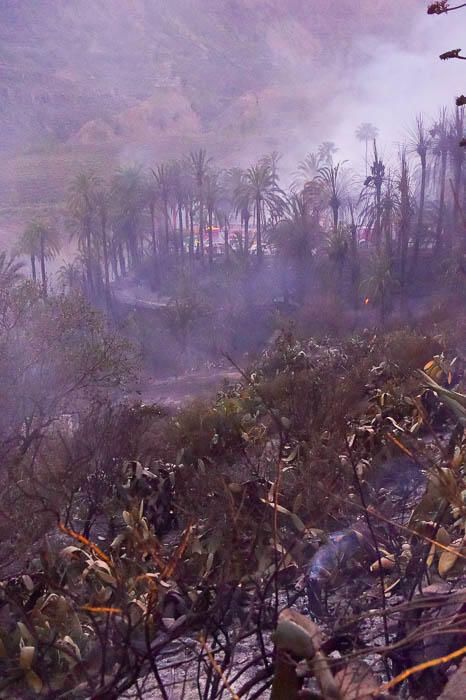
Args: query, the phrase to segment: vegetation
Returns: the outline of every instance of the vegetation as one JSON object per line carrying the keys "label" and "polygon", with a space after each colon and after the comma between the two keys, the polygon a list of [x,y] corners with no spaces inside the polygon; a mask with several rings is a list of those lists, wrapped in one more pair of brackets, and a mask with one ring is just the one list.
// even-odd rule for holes
{"label": "vegetation", "polygon": [[[466,338],[463,324],[421,319],[418,329],[356,334],[340,339],[310,339],[287,329],[213,401],[194,402],[172,416],[155,406],[121,404],[117,387],[132,373],[131,349],[77,294],[44,297],[41,287],[22,279],[19,267],[2,287],[1,372],[3,387],[1,412],[2,477],[0,509],[3,534],[0,642],[3,697],[117,697],[131,689],[139,693],[151,682],[161,698],[171,694],[220,697],[228,686],[235,697],[263,696],[272,685],[272,697],[288,697],[305,686],[315,697],[338,698],[384,697],[404,686],[413,697],[427,683],[441,693],[447,668],[461,644],[460,609],[448,615],[443,581],[461,597],[464,527],[463,430],[465,411],[463,361],[455,354]],[[180,303],[166,309],[184,342],[197,311]],[[314,649],[295,641],[302,624],[319,642]],[[297,676],[289,653],[298,659],[319,656],[321,663],[308,662]],[[357,543],[350,552],[338,549],[338,541]],[[368,672],[363,659],[379,659]],[[419,663],[426,663],[425,672],[410,672]]]}
{"label": "vegetation", "polygon": [[[360,178],[345,160],[336,160],[337,145],[326,140],[299,163],[290,188],[286,188],[277,151],[244,168],[219,168],[204,149],[148,169],[136,164],[121,168],[105,179],[92,172],[78,173],[69,185],[65,219],[36,219],[27,224],[14,255],[0,254],[0,698],[163,698],[303,700],[376,700],[454,697],[451,684],[466,678],[465,655],[466,472],[465,243],[464,101],[452,113],[443,108],[433,123],[418,115],[394,166],[379,152],[377,127],[363,122],[354,135],[365,147],[365,172]],[[236,372],[210,399],[194,398],[177,410],[128,398],[136,378],[220,361]],[[69,236],[78,254],[52,275],[50,266]],[[429,5],[429,15],[460,9],[441,2]],[[441,58],[462,58],[457,50]]]}

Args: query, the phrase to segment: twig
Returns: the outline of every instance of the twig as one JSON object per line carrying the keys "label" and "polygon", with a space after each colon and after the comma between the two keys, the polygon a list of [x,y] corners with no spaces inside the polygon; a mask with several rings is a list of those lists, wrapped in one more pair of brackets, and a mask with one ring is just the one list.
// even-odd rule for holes
{"label": "twig", "polygon": [[[385,591],[385,579],[382,564],[382,557],[377,539],[372,524],[366,500],[359,476],[357,472],[357,467],[353,457],[353,452],[346,437],[347,448],[350,461],[352,466],[354,477],[358,490],[361,502],[364,509],[364,514],[368,528],[370,532],[377,555],[378,565],[378,573],[380,581],[383,615],[382,617],[383,623],[385,644],[388,646],[390,642],[386,612],[387,605]],[[388,676],[390,677],[390,669],[387,661],[384,657],[384,665]]]}
{"label": "twig", "polygon": [[460,657],[466,654],[466,646],[464,646],[447,655],[426,661],[409,668],[404,671],[383,685],[381,689],[383,691],[389,690],[405,680],[412,675],[424,670],[447,662]]}
{"label": "twig", "polygon": [[224,674],[207,645],[204,637],[202,635],[199,639],[202,650],[206,652],[212,668],[213,668],[220,678],[224,686],[229,692],[231,696],[232,700],[240,700],[239,696],[235,692],[229,683]]}

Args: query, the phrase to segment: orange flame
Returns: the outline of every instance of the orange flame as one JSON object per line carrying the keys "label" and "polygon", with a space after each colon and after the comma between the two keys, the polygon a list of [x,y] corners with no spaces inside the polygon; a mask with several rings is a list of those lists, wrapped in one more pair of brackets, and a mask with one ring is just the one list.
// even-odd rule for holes
{"label": "orange flame", "polygon": [[364,304],[367,305],[369,304],[370,300],[367,296],[364,301]]}

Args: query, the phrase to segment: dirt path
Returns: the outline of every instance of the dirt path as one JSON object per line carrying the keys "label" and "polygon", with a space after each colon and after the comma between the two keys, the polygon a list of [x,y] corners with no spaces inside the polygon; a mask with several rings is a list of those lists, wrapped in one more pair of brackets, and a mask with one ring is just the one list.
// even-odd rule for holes
{"label": "dirt path", "polygon": [[168,408],[176,409],[188,403],[196,398],[206,398],[213,397],[217,390],[221,389],[224,383],[231,383],[240,380],[240,374],[235,370],[224,368],[214,368],[210,369],[203,369],[176,376],[160,379],[148,376],[142,378],[135,390],[127,395],[129,399],[142,401],[146,403],[156,403]]}

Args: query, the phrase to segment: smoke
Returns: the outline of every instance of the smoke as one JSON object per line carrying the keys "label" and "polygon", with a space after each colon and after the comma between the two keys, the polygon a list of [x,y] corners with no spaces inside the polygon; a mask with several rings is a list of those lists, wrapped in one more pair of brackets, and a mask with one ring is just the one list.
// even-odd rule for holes
{"label": "smoke", "polygon": [[[333,4],[315,0],[175,0],[168,4],[163,0],[98,0],[90,9],[66,2],[58,8],[51,0],[0,3],[0,15],[9,36],[0,81],[5,97],[0,115],[0,147],[13,156],[0,175],[0,209],[10,211],[10,220],[0,213],[0,230],[14,232],[21,227],[25,205],[46,208],[63,200],[64,185],[78,169],[92,167],[108,175],[118,165],[139,162],[144,168],[204,146],[220,166],[248,165],[261,155],[272,150],[282,151],[283,185],[301,160],[322,141],[334,141],[339,148],[337,158],[348,159],[355,170],[363,171],[363,148],[354,135],[360,122],[373,122],[379,129],[381,150],[385,158],[395,152],[420,111],[433,119],[442,105],[453,105],[455,96],[465,91],[465,70],[462,61],[441,62],[437,56],[445,50],[462,46],[461,13],[429,18],[418,0],[339,0]],[[35,38],[34,68],[22,48],[28,43],[31,29]]]}
{"label": "smoke", "polygon": [[446,50],[462,47],[464,43],[463,27],[457,20],[458,15],[431,17],[421,13],[418,6],[413,12],[413,24],[407,36],[400,42],[395,35],[390,39],[382,39],[369,34],[359,38],[353,51],[363,56],[358,66],[344,71],[334,87],[334,97],[325,117],[317,127],[312,142],[307,135],[299,145],[301,154],[313,149],[320,140],[333,140],[339,148],[338,158],[347,159],[356,170],[361,171],[364,167],[363,148],[355,136],[355,129],[361,122],[370,122],[379,128],[379,143],[384,156],[396,155],[400,143],[406,142],[409,130],[413,125],[417,114],[422,113],[427,120],[435,118],[442,106],[454,108],[454,98],[466,90],[466,72],[462,61],[441,61],[438,56]]}

